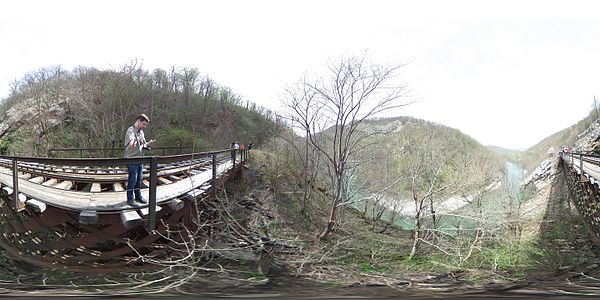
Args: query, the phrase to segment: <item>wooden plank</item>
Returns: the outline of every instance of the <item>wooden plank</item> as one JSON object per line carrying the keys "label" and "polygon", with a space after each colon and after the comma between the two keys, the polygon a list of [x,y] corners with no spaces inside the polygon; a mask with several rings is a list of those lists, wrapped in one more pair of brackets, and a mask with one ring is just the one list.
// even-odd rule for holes
{"label": "wooden plank", "polygon": [[90,191],[90,192],[94,193],[97,192],[101,192],[101,184],[96,182],[92,183]]}
{"label": "wooden plank", "polygon": [[[148,216],[149,212],[149,207],[139,208],[139,214],[143,217],[144,217]],[[158,205],[156,207],[156,213],[157,213],[162,210],[162,207]]]}
{"label": "wooden plank", "polygon": [[169,207],[175,211],[177,211],[183,208],[184,206],[184,202],[178,199],[173,199],[167,203]]}
{"label": "wooden plank", "polygon": [[30,179],[29,180],[29,181],[34,183],[38,183],[38,184],[43,182],[44,181],[44,177],[40,176],[36,177],[34,177]]}
{"label": "wooden plank", "polygon": [[168,175],[167,178],[172,181],[176,181],[181,180],[181,177],[180,177],[176,175]]}
{"label": "wooden plank", "polygon": [[73,186],[75,184],[71,181],[63,181],[53,186],[56,188],[66,190],[70,190]]}
{"label": "wooden plank", "polygon": [[39,213],[43,213],[46,209],[47,207],[45,203],[37,200],[35,199],[30,199],[26,201],[26,205],[29,205],[35,211]]}
{"label": "wooden plank", "polygon": [[41,184],[44,186],[52,186],[58,183],[58,180],[55,178],[50,178],[50,179],[46,181],[43,183]]}
{"label": "wooden plank", "polygon": [[[4,190],[8,195],[12,195],[13,193],[13,189],[7,186],[5,186],[1,189]],[[27,199],[25,195],[21,193],[19,193],[18,197],[20,202],[25,203]]]}
{"label": "wooden plank", "polygon": [[98,219],[98,215],[97,211],[89,210],[82,210],[79,216],[79,222],[83,224],[97,224]]}
{"label": "wooden plank", "polygon": [[113,191],[118,192],[123,191],[126,189],[124,188],[122,183],[113,183]]}
{"label": "wooden plank", "polygon": [[121,219],[123,224],[125,228],[132,228],[138,226],[142,224],[142,220],[139,214],[135,211],[131,210],[126,210],[128,211],[122,211],[120,214]]}
{"label": "wooden plank", "polygon": [[23,173],[19,175],[19,178],[27,180],[31,178],[32,176],[32,174],[28,173]]}
{"label": "wooden plank", "polygon": [[201,189],[195,189],[187,193],[189,199],[192,200],[196,200],[196,198],[201,196],[203,192]]}
{"label": "wooden plank", "polygon": [[143,181],[142,179],[142,184],[144,188],[148,188],[150,185],[149,181],[145,179]]}
{"label": "wooden plank", "polygon": [[169,184],[173,182],[163,177],[158,177],[157,179],[159,184]]}

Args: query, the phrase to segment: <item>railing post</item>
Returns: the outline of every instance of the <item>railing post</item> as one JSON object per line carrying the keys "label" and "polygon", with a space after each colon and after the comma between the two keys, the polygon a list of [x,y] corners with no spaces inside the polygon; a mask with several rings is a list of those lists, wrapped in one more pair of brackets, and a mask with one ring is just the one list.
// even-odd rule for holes
{"label": "railing post", "polygon": [[579,154],[580,168],[581,175],[580,176],[580,180],[584,180],[585,176],[584,177],[583,162],[583,155],[581,153]]}
{"label": "railing post", "polygon": [[156,203],[157,173],[157,158],[154,156],[151,157],[150,170],[149,205],[149,212],[148,231],[151,232],[155,229],[156,225]]}
{"label": "railing post", "polygon": [[212,181],[211,183],[212,187],[212,191],[211,191],[213,198],[216,197],[217,176],[217,170],[216,155],[214,152],[212,155]]}
{"label": "railing post", "polygon": [[18,210],[20,206],[19,203],[19,196],[18,198],[19,193],[18,182],[18,175],[17,158],[15,157],[12,162],[13,172],[13,200],[14,210]]}

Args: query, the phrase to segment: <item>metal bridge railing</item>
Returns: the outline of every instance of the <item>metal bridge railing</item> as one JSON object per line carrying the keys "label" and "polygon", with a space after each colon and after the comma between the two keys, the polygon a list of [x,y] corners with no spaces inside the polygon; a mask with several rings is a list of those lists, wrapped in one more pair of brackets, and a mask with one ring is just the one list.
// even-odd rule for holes
{"label": "metal bridge railing", "polygon": [[[98,156],[96,155],[101,152],[104,156],[117,157],[124,152],[124,148],[110,147],[112,148],[52,148],[47,151],[47,157],[57,157],[61,154],[79,154],[79,158],[90,157]],[[191,153],[195,151],[196,148],[192,146],[174,146],[170,147],[154,147],[150,149],[146,150],[146,153],[151,154],[163,156],[177,154]],[[88,156],[84,156],[85,153]]]}
{"label": "metal bridge railing", "polygon": [[[156,199],[157,177],[158,164],[165,164],[205,157],[210,158],[212,165],[212,178],[213,194],[215,189],[217,177],[217,156],[230,153],[234,169],[239,155],[239,162],[245,162],[248,156],[247,150],[239,150],[225,149],[222,150],[165,156],[151,156],[131,158],[48,158],[17,156],[0,156],[0,162],[4,162],[4,165],[10,165],[12,170],[12,184],[13,206],[16,210],[20,209],[21,204],[19,200],[19,170],[24,168],[19,166],[19,163],[34,163],[58,166],[95,167],[100,166],[125,166],[131,164],[142,164],[150,166],[149,195],[149,211],[148,230],[151,231],[156,228]],[[66,151],[70,151],[74,149],[61,149]]]}
{"label": "metal bridge railing", "polygon": [[[593,178],[595,181],[600,182],[600,178],[595,178],[600,176],[596,175],[600,173],[600,155],[589,154],[577,152],[560,152],[561,159],[569,165],[575,170],[579,170],[580,174],[580,181],[587,181],[586,175]],[[583,163],[588,163],[598,167],[597,169],[588,167]]]}

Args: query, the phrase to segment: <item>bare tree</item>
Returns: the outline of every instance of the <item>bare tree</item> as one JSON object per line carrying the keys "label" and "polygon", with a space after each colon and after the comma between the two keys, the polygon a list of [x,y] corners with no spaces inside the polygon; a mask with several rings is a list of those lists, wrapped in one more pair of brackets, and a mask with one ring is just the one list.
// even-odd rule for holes
{"label": "bare tree", "polygon": [[468,260],[476,250],[480,250],[484,244],[484,240],[489,233],[488,228],[495,222],[489,216],[497,213],[500,207],[492,207],[499,201],[486,201],[491,195],[496,194],[495,190],[497,187],[501,166],[498,164],[498,160],[484,152],[480,152],[473,155],[464,156],[459,159],[465,167],[462,170],[459,174],[460,189],[462,193],[471,195],[469,196],[473,211],[472,215],[460,216],[475,221],[475,227],[471,234],[466,234],[467,246],[464,252],[460,251],[460,247],[454,247],[458,249],[459,262],[463,262]]}
{"label": "bare tree", "polygon": [[419,140],[410,141],[405,147],[406,151],[405,161],[407,169],[409,173],[407,182],[408,186],[414,206],[414,218],[415,224],[413,240],[413,245],[409,255],[409,259],[415,256],[423,239],[424,229],[424,222],[427,217],[431,217],[433,226],[436,226],[436,200],[438,195],[453,185],[453,182],[444,181],[441,178],[442,169],[446,160],[446,152],[438,147],[435,133],[425,133],[425,135],[412,137]]}
{"label": "bare tree", "polygon": [[329,62],[329,76],[311,82],[304,78],[299,84],[301,92],[287,101],[287,105],[296,116],[290,119],[294,125],[301,128],[307,139],[307,144],[318,152],[326,167],[331,199],[331,203],[327,226],[319,236],[320,240],[326,238],[333,229],[336,222],[336,216],[338,208],[348,203],[346,179],[348,172],[356,166],[349,158],[364,147],[361,143],[372,134],[358,130],[364,121],[385,111],[409,104],[399,100],[408,93],[405,85],[393,85],[393,79],[402,65],[389,67],[372,64],[364,57],[355,57],[343,58],[336,62]]}
{"label": "bare tree", "polygon": [[595,119],[596,119],[600,118],[600,102],[594,95],[593,100],[592,107],[595,113]]}
{"label": "bare tree", "polygon": [[286,89],[286,97],[287,101],[285,104],[290,110],[292,114],[289,118],[293,127],[304,133],[304,142],[303,149],[299,146],[295,147],[297,153],[302,159],[303,166],[304,186],[302,212],[306,209],[306,204],[312,193],[314,185],[314,181],[317,175],[317,170],[318,154],[316,148],[311,146],[310,132],[317,122],[316,118],[320,115],[318,112],[320,108],[319,103],[316,102],[316,92],[311,89],[305,76],[297,85]]}
{"label": "bare tree", "polygon": [[[433,159],[421,159],[423,169],[431,168],[431,171],[421,171],[421,184],[410,184],[417,187],[417,195],[415,221],[415,233],[411,258],[416,255],[420,244],[425,243],[443,253],[460,264],[470,259],[476,251],[480,251],[485,245],[485,240],[494,236],[494,230],[498,230],[498,219],[503,219],[498,213],[500,209],[500,200],[492,201],[497,194],[501,166],[498,159],[492,154],[481,149],[477,151],[465,152],[459,149],[446,149],[444,155],[434,155],[442,158],[442,171],[438,172],[438,164]],[[456,210],[456,201],[460,201],[467,206]],[[425,201],[420,200],[429,195],[431,190],[437,190]],[[438,194],[437,201],[431,196]],[[444,226],[439,225],[444,218]],[[444,172],[452,174],[443,176]],[[453,171],[447,169],[452,167]]]}

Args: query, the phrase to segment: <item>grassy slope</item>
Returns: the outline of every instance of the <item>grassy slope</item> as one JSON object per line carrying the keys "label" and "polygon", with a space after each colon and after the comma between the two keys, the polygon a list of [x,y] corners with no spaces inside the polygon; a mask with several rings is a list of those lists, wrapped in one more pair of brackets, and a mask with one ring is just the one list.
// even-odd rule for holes
{"label": "grassy slope", "polygon": [[[364,274],[386,273],[390,276],[403,276],[410,273],[415,279],[426,275],[420,271],[427,270],[443,272],[450,269],[443,259],[434,258],[435,251],[423,245],[424,256],[411,261],[406,260],[412,245],[412,231],[393,226],[383,234],[378,231],[385,226],[384,221],[378,221],[374,224],[370,218],[366,218],[354,208],[345,207],[342,212],[343,220],[338,230],[326,241],[316,241],[316,236],[324,228],[330,204],[328,198],[316,187],[314,194],[306,205],[306,209],[302,212],[302,175],[292,149],[286,148],[285,143],[274,142],[267,148],[253,152],[250,166],[254,174],[260,174],[260,184],[252,183],[260,190],[251,192],[255,195],[262,195],[260,199],[269,199],[261,202],[266,206],[272,217],[269,222],[273,235],[287,241],[299,241],[299,247],[303,249],[302,258],[293,259],[304,263],[293,265],[297,273],[315,273],[320,278],[348,283],[348,280],[360,280],[352,277],[356,276],[366,280]],[[394,142],[379,148],[398,147],[395,143],[405,141],[403,137],[411,136],[410,130],[433,133],[438,137],[445,137],[449,140],[437,139],[440,143],[450,148],[469,153],[480,151],[488,153],[487,149],[458,131],[438,124],[410,118],[400,118],[391,120],[381,120],[376,123],[383,126],[398,120],[404,122],[404,128],[410,128],[408,132],[404,131],[398,138],[386,137]],[[340,278],[340,273],[330,274],[322,269],[323,264],[333,264],[337,268],[343,268],[345,274],[353,274]],[[379,179],[386,176],[379,174]]]}
{"label": "grassy slope", "polygon": [[[316,192],[307,204],[307,208],[302,212],[301,172],[296,168],[291,150],[274,145],[266,150],[254,152],[249,166],[257,176],[252,186],[259,190],[251,192],[260,195],[271,212],[269,229],[272,237],[285,241],[298,247],[299,251],[291,255],[278,256],[289,264],[291,272],[336,285],[375,284],[409,281],[417,285],[428,281],[427,277],[434,277],[434,285],[450,281],[458,287],[478,288],[499,284],[507,286],[515,283],[519,284],[551,280],[554,275],[566,268],[578,269],[591,260],[580,260],[590,253],[590,246],[585,243],[585,232],[581,226],[568,226],[573,222],[577,222],[576,215],[564,208],[556,209],[566,195],[560,184],[548,185],[549,192],[543,194],[554,200],[543,202],[544,207],[536,209],[537,213],[529,212],[527,217],[522,223],[524,234],[520,240],[504,240],[500,243],[481,247],[469,262],[457,265],[434,248],[425,246],[422,255],[411,261],[406,260],[412,241],[412,231],[393,226],[383,234],[377,231],[385,225],[380,221],[374,223],[355,209],[347,207],[342,211],[343,220],[338,229],[326,241],[317,241],[316,236],[324,228],[330,202],[323,193]],[[562,132],[547,139],[551,143],[565,137],[576,135],[573,130],[568,133]],[[580,248],[578,252],[565,253],[565,249]],[[530,205],[523,208],[529,211]],[[561,212],[567,215],[556,215]]]}

